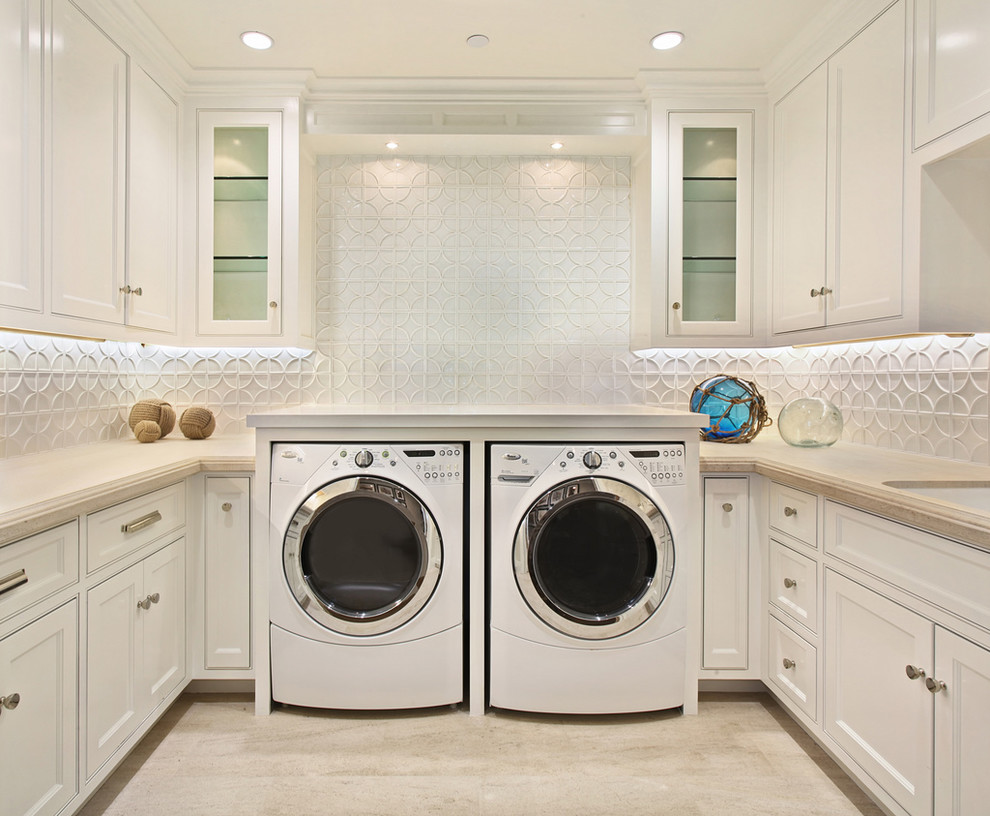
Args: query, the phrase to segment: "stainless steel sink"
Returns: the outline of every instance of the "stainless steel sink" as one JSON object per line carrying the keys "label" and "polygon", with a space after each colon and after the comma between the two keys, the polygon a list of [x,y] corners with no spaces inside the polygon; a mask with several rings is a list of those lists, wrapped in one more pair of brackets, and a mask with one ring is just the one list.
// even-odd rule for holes
{"label": "stainless steel sink", "polygon": [[932,498],[978,510],[990,514],[990,481],[885,481],[884,485],[917,495]]}

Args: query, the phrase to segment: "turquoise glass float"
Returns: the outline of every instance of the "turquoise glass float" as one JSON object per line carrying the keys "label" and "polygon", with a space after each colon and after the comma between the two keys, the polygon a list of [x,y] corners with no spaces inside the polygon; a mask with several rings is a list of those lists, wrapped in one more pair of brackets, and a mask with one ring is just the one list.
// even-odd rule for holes
{"label": "turquoise glass float", "polygon": [[785,405],[778,416],[777,425],[778,431],[785,442],[793,446],[804,447],[823,447],[832,445],[841,437],[843,426],[843,418],[838,408],[830,402],[821,398],[804,397],[792,400]]}
{"label": "turquoise glass float", "polygon": [[765,425],[772,424],[772,420],[768,417],[764,399],[753,383],[726,375],[718,375],[698,384],[693,391],[690,400],[690,408],[692,412],[708,414],[710,418],[709,428],[701,430],[701,439],[709,441],[734,442],[747,442],[754,438]]}

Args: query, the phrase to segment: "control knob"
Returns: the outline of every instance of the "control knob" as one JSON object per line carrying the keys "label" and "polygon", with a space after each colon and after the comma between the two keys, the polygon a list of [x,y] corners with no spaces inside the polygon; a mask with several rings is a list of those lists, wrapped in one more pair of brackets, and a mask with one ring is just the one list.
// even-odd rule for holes
{"label": "control knob", "polygon": [[589,451],[583,455],[583,462],[586,467],[593,470],[599,468],[602,463],[602,457],[596,451]]}
{"label": "control knob", "polygon": [[365,449],[357,453],[355,457],[355,464],[361,468],[367,468],[373,463],[373,455],[369,450]]}

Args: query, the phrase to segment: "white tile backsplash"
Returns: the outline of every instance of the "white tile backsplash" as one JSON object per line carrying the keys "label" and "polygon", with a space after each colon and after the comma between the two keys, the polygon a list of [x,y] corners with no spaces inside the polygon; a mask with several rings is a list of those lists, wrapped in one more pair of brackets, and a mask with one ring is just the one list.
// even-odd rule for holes
{"label": "white tile backsplash", "polygon": [[317,164],[316,269],[317,350],[313,353],[252,349],[177,349],[0,333],[0,456],[8,457],[129,435],[126,419],[134,400],[152,396],[170,401],[179,412],[191,405],[205,405],[215,412],[219,433],[244,429],[247,413],[303,403],[465,404],[544,403],[645,404],[684,409],[695,383],[722,372],[756,382],[774,417],[789,399],[810,394],[823,396],[842,408],[847,441],[990,464],[990,334],[966,338],[929,337],[800,349],[674,349],[634,355],[629,349],[630,263],[630,161],[625,158],[529,158],[487,157],[321,157]]}

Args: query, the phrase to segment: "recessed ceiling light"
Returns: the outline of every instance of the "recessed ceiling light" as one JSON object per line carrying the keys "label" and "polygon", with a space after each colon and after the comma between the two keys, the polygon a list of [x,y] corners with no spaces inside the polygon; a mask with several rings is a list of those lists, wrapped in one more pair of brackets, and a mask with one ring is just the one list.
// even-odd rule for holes
{"label": "recessed ceiling light", "polygon": [[467,37],[466,42],[468,46],[475,48],[482,48],[488,45],[490,41],[488,36],[481,34],[474,34]]}
{"label": "recessed ceiling light", "polygon": [[551,143],[550,146],[551,149],[556,151],[561,150],[564,146],[563,142],[558,140]]}
{"label": "recessed ceiling light", "polygon": [[681,32],[673,31],[668,31],[659,34],[653,37],[650,42],[652,47],[657,50],[668,50],[677,47],[683,41],[684,36]]}
{"label": "recessed ceiling light", "polygon": [[270,36],[258,31],[246,31],[240,35],[243,43],[250,48],[258,50],[266,50],[272,47],[273,40]]}

